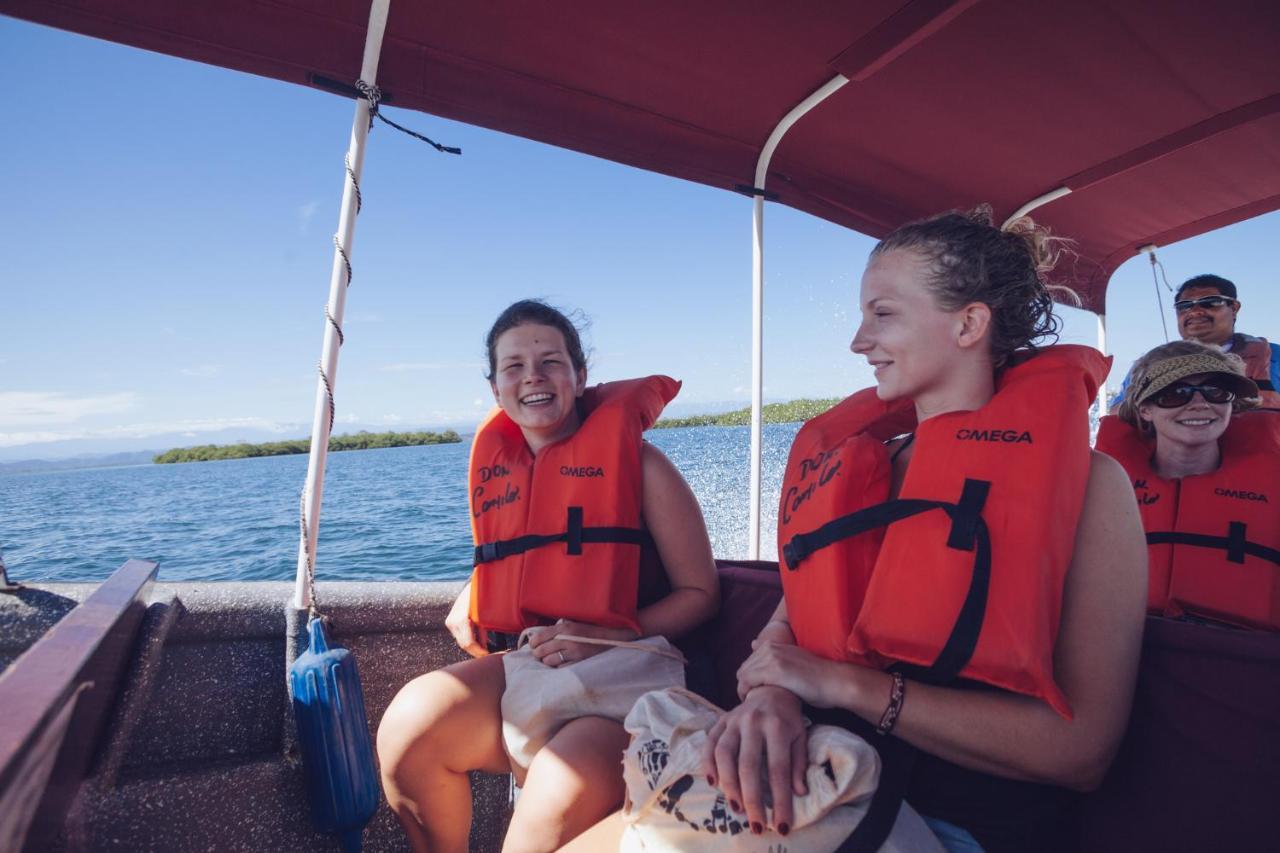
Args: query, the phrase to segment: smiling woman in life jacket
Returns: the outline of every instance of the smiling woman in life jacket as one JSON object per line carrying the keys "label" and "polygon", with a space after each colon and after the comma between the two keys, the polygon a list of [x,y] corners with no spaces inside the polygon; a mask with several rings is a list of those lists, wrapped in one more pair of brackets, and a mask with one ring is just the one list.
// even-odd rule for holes
{"label": "smiling woman in life jacket", "polygon": [[780,496],[779,539],[784,600],[737,674],[743,702],[714,726],[704,756],[705,770],[755,831],[788,832],[792,791],[803,791],[804,718],[851,727],[879,749],[884,767],[875,801],[855,836],[864,849],[875,849],[906,798],[951,849],[1040,850],[1069,846],[1072,793],[1099,785],[1125,730],[1139,658],[1145,579],[1142,526],[1122,467],[1088,446],[1087,409],[1110,364],[1092,348],[1034,345],[1058,328],[1043,275],[1052,267],[1050,237],[1026,218],[1001,231],[985,206],[970,214],[951,213],[902,227],[875,246],[860,286],[862,320],[850,348],[873,366],[877,384],[804,425],[793,445]]}
{"label": "smiling woman in life jacket", "polygon": [[1185,615],[1265,630],[1280,630],[1280,414],[1267,411],[1239,414],[1258,405],[1260,393],[1238,356],[1188,339],[1156,347],[1136,361],[1130,375],[1131,394],[1119,406],[1118,415],[1102,419],[1096,447],[1120,461],[1130,476],[1147,533],[1149,558],[1148,610],[1171,618]]}
{"label": "smiling woman in life jacket", "polygon": [[[657,634],[674,640],[714,615],[720,601],[714,563],[700,508],[687,484],[666,456],[640,438],[680,386],[665,376],[587,387],[587,369],[578,331],[562,313],[538,301],[514,303],[500,315],[487,336],[489,379],[498,409],[480,426],[472,446],[469,497],[476,544],[476,569],[445,622],[457,643],[475,658],[422,676],[402,688],[378,727],[378,746],[384,789],[415,850],[466,851],[471,814],[468,770],[508,773],[516,770],[504,749],[500,705],[505,685],[502,653],[526,627],[532,652],[547,667],[569,666],[607,647],[560,639],[560,634],[624,641]],[[621,803],[623,789],[620,760],[628,739],[620,722],[590,715],[566,723],[531,760],[504,845],[505,852],[554,850]]]}

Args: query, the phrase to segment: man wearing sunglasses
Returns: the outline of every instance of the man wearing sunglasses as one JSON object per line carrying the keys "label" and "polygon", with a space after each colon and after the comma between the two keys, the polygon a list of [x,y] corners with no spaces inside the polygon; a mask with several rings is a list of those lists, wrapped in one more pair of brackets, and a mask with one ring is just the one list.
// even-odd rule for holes
{"label": "man wearing sunglasses", "polygon": [[[1259,388],[1262,408],[1280,409],[1280,345],[1269,343],[1266,339],[1236,332],[1235,325],[1240,308],[1235,283],[1214,274],[1202,274],[1186,280],[1176,291],[1174,306],[1180,335],[1184,339],[1215,345],[1240,357],[1245,363],[1246,374]],[[1128,381],[1127,376],[1110,408],[1114,414],[1127,391]]]}

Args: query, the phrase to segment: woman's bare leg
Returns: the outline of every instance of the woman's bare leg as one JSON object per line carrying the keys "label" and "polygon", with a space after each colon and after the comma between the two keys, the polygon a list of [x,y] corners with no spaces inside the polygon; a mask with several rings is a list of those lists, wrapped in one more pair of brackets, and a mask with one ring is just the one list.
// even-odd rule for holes
{"label": "woman's bare leg", "polygon": [[383,787],[390,805],[403,826],[414,850],[420,853],[466,853],[472,810],[468,770],[509,773],[509,762],[502,745],[500,701],[505,684],[501,655],[471,659],[422,676],[404,686],[390,704],[378,728],[377,745]]}
{"label": "woman's bare leg", "polygon": [[560,849],[559,853],[600,853],[600,851],[617,851],[620,846],[624,827],[621,811],[615,811],[569,842]]}
{"label": "woman's bare leg", "polygon": [[505,853],[543,853],[556,850],[621,805],[623,794],[621,760],[629,738],[621,723],[599,717],[583,717],[566,724],[535,756],[516,806],[503,848]]}

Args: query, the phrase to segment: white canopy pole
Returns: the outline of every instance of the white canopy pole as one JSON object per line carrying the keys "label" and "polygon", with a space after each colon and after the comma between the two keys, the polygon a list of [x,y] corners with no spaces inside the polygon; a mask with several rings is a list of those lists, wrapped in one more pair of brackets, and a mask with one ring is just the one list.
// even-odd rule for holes
{"label": "white canopy pole", "polygon": [[[309,608],[313,601],[311,575],[314,565],[326,459],[331,429],[332,395],[335,386],[346,291],[349,281],[349,262],[353,252],[353,237],[359,197],[358,184],[362,171],[365,146],[370,124],[370,102],[362,96],[357,101],[346,162],[347,166],[334,251],[319,377],[317,385],[307,477],[302,498],[302,516],[293,607],[300,609]],[[388,14],[390,0],[372,0],[360,75],[360,80],[372,87],[376,84],[376,77]]]}
{"label": "white canopy pole", "polygon": [[[1097,313],[1097,331],[1098,339],[1097,348],[1103,355],[1107,355],[1106,326],[1105,313]],[[1099,418],[1107,414],[1108,393],[1105,381],[1101,385],[1098,392],[1098,404]]]}
{"label": "white canopy pole", "polygon": [[1035,198],[1024,204],[1006,219],[1002,225],[1002,229],[1008,228],[1011,223],[1044,205],[1070,194],[1072,190],[1067,187],[1063,186]]}
{"label": "white canopy pole", "polygon": [[762,447],[763,331],[763,242],[764,192],[770,160],[782,138],[800,118],[848,82],[848,77],[837,75],[789,112],[778,124],[768,138],[759,156],[754,178],[753,221],[752,326],[752,394],[750,462],[750,493],[748,559],[759,560]]}

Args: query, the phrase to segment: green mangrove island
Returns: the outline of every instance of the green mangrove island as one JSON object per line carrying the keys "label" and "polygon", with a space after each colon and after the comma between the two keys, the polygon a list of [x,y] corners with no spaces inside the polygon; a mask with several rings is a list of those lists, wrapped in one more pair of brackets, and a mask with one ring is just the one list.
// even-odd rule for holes
{"label": "green mangrove island", "polygon": [[[763,405],[762,417],[764,423],[788,423],[805,421],[825,412],[839,402],[841,398],[828,399],[803,399],[782,403],[774,403]],[[750,424],[750,406],[744,408],[714,415],[703,415],[681,418],[666,418],[660,420],[654,425],[654,429],[703,426],[745,426]]]}
{"label": "green mangrove island", "polygon": [[[160,464],[221,460],[309,453],[310,438],[299,439],[257,444],[209,445],[172,449],[156,456],[154,462]],[[440,432],[395,432],[373,433],[362,431],[355,434],[331,436],[329,442],[329,452],[452,443],[460,443],[461,437],[453,429]]]}

